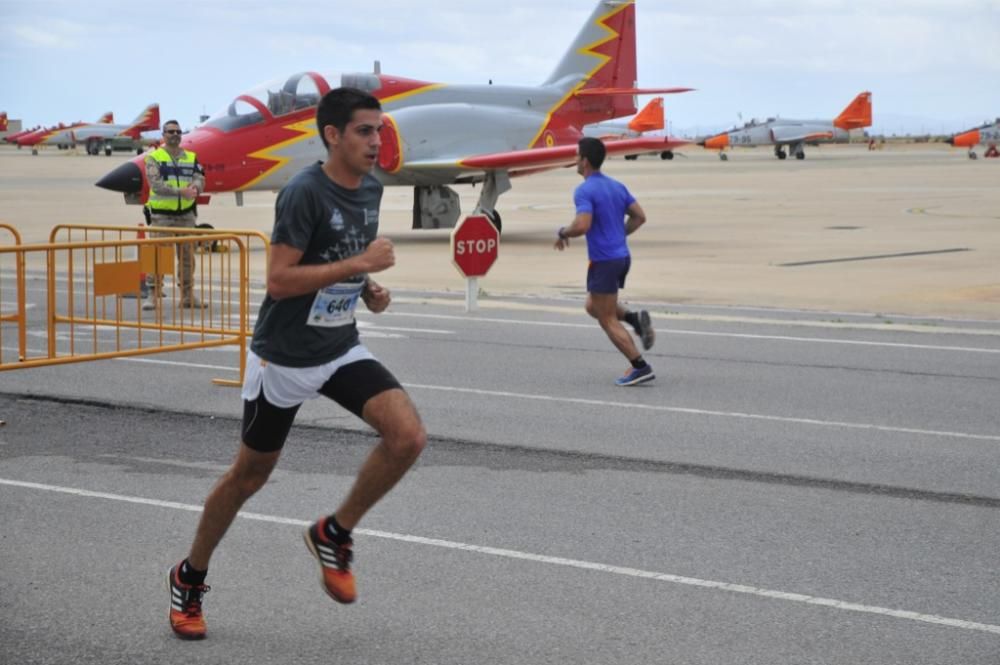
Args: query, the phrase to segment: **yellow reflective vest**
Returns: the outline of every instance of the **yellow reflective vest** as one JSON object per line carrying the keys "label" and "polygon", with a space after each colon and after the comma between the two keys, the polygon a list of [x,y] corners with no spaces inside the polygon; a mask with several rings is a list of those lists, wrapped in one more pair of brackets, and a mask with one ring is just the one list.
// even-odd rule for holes
{"label": "yellow reflective vest", "polygon": [[[189,150],[185,150],[183,155],[176,160],[162,147],[150,153],[146,159],[153,159],[158,163],[161,176],[165,184],[176,189],[180,189],[190,186],[193,181],[195,173],[199,169],[195,153]],[[147,206],[151,212],[167,214],[182,214],[193,208],[197,200],[192,199],[186,199],[179,194],[159,195],[150,188]]]}

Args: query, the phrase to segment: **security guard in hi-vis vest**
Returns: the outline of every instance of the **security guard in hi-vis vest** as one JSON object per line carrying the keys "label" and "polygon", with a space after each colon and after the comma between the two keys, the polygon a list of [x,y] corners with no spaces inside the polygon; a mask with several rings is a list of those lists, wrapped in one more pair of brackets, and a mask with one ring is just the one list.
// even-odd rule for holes
{"label": "security guard in hi-vis vest", "polygon": [[[163,143],[161,147],[147,154],[145,160],[146,174],[149,185],[149,196],[146,206],[148,223],[152,226],[195,228],[196,224],[196,200],[205,187],[204,173],[194,153],[181,147],[181,129],[177,120],[169,120],[163,126]],[[177,245],[177,285],[181,293],[181,307],[201,309],[206,306],[194,293],[194,249],[191,244]],[[143,304],[145,310],[155,309],[160,298],[164,296],[162,277],[158,277],[150,283],[149,296]]]}

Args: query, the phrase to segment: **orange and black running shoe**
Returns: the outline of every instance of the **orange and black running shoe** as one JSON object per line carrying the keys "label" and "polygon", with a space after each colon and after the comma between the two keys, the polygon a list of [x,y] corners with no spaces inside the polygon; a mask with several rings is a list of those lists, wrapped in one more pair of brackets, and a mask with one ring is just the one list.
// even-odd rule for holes
{"label": "orange and black running shoe", "polygon": [[338,544],[328,539],[323,530],[325,520],[321,519],[309,527],[303,534],[306,545],[320,565],[320,579],[325,592],[336,601],[345,604],[353,603],[356,599],[355,579],[350,569],[350,565],[353,557],[352,542],[349,538],[346,543]]}
{"label": "orange and black running shoe", "polygon": [[178,564],[171,568],[168,573],[168,586],[170,593],[170,604],[169,619],[172,630],[182,639],[193,640],[199,640],[206,637],[206,624],[202,611],[202,601],[204,593],[210,590],[210,586],[202,585],[188,585],[181,582],[178,576]]}

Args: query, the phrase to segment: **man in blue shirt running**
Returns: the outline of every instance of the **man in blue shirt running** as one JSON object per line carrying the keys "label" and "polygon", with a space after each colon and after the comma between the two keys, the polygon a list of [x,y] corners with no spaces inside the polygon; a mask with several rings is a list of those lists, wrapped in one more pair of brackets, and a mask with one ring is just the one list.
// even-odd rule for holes
{"label": "man in blue shirt running", "polygon": [[643,359],[631,336],[621,322],[628,322],[640,338],[645,351],[653,346],[655,335],[648,311],[631,312],[618,303],[618,290],[624,287],[631,260],[626,237],[636,231],[647,219],[640,205],[623,184],[603,174],[600,170],[606,155],[605,145],[598,139],[585,136],[578,142],[577,171],[585,180],[573,192],[576,214],[572,224],[559,228],[554,248],[561,251],[568,247],[570,238],[585,235],[588,249],[587,296],[586,311],[597,320],[614,345],[631,363],[629,370],[615,382],[619,386],[632,386],[655,379],[652,367]]}

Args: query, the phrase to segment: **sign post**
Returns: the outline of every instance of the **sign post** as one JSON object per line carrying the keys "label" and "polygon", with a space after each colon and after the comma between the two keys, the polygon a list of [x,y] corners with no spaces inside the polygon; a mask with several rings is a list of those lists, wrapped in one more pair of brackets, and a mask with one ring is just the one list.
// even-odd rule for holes
{"label": "sign post", "polygon": [[485,215],[469,216],[455,227],[451,235],[451,250],[453,263],[461,274],[466,278],[466,312],[477,310],[478,278],[486,275],[498,256],[500,233]]}

